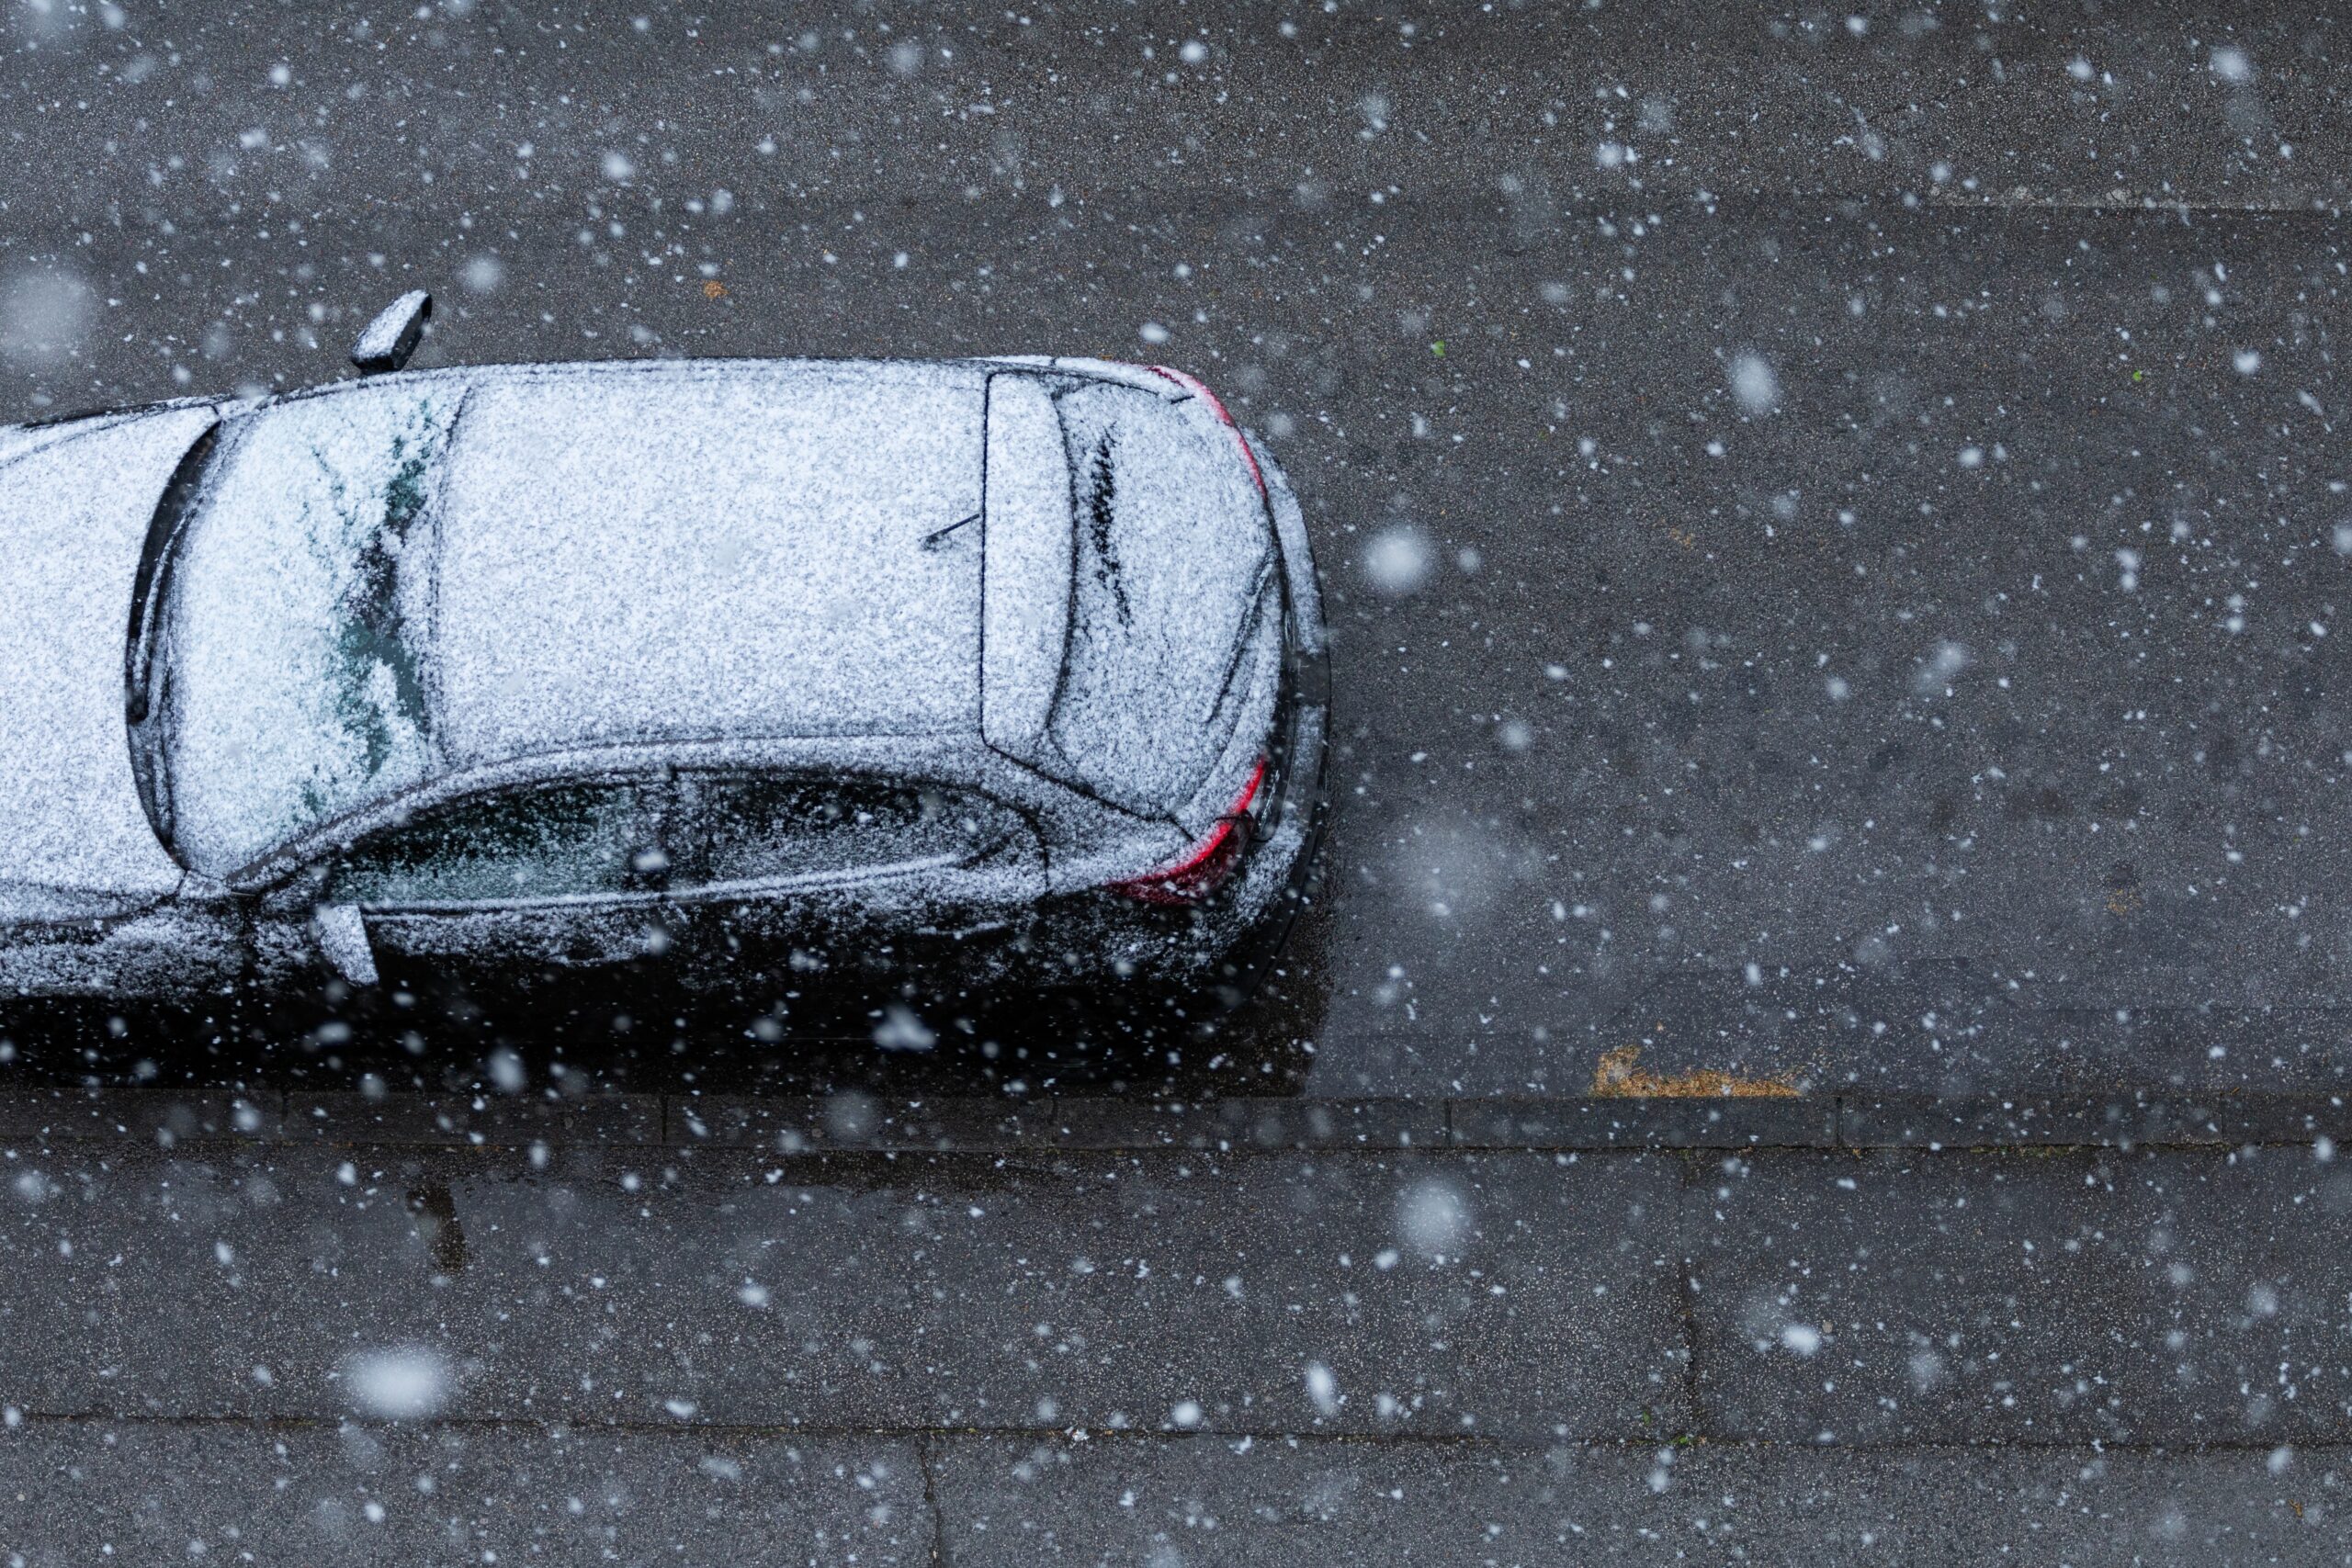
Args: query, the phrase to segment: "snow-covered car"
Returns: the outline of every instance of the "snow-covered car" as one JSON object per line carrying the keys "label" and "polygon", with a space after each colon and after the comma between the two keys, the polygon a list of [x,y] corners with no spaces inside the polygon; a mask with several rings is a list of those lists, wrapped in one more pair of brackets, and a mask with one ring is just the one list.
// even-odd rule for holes
{"label": "snow-covered car", "polygon": [[183,402],[0,428],[0,995],[175,998],[343,987],[496,987],[628,966],[760,1002],[828,970],[879,973],[916,988],[1216,980],[1288,921],[1317,831],[1326,718],[1322,618],[1299,507],[1279,470],[1204,387],[1182,373],[1090,359],[932,362],[745,360],[546,365],[397,371],[278,397]]}

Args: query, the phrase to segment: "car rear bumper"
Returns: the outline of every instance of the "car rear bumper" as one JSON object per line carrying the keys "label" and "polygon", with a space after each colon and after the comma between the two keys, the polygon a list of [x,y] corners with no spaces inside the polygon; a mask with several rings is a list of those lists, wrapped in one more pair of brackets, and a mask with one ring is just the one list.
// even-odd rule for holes
{"label": "car rear bumper", "polygon": [[1326,773],[1329,714],[1329,674],[1319,588],[1298,502],[1279,467],[1251,440],[1263,476],[1283,574],[1283,662],[1279,693],[1264,750],[1268,764],[1254,841],[1233,882],[1196,904],[1170,906],[1144,905],[1102,890],[1049,900],[1008,980],[1064,987],[1113,979],[1176,987],[1231,983],[1279,946],[1305,902],[1328,811]]}
{"label": "car rear bumper", "polygon": [[1284,629],[1283,685],[1269,750],[1272,785],[1260,841],[1251,852],[1233,900],[1238,919],[1231,939],[1236,942],[1261,929],[1277,942],[1303,905],[1329,807],[1326,782],[1329,710],[1329,655],[1319,589],[1300,506],[1284,473],[1254,437],[1246,437],[1264,476],[1284,575]]}

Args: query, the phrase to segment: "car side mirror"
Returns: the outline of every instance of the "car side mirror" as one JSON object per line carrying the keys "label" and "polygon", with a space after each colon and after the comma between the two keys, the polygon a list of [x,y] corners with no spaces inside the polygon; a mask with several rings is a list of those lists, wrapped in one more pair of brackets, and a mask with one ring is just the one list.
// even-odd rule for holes
{"label": "car side mirror", "polygon": [[372,987],[379,982],[379,974],[363,914],[356,906],[346,904],[320,904],[313,909],[311,926],[322,954],[343,979],[355,986]]}
{"label": "car side mirror", "polygon": [[432,298],[425,290],[413,290],[401,296],[372,319],[355,344],[349,356],[352,364],[365,375],[402,369],[418,345],[432,312]]}

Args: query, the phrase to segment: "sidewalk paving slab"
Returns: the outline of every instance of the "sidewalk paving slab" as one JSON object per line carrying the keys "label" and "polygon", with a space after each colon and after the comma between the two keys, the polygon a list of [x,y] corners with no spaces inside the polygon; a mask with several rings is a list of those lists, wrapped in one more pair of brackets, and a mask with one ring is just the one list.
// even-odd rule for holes
{"label": "sidewalk paving slab", "polygon": [[2352,1563],[2352,1451],[2160,1453],[1957,1448],[1825,1452],[1801,1447],[1558,1445],[1537,1450],[1470,1445],[1210,1438],[1037,1441],[1006,1438],[949,1441],[933,1459],[946,1561],[960,1568],[1042,1568],[1143,1564],[1159,1568],[1350,1568],[1367,1563],[1547,1568],[1561,1563],[1807,1564],[1810,1568],[2016,1562],[2083,1568]]}
{"label": "sidewalk paving slab", "polygon": [[0,1144],[11,1177],[0,1204],[0,1399],[36,1416],[331,1418],[366,1408],[348,1374],[355,1356],[422,1346],[449,1363],[451,1414],[468,1419],[1046,1431],[1071,1428],[1553,1439],[2186,1444],[2352,1443],[2352,1166],[2316,1145],[1977,1151],[1588,1151],[811,1153],[695,1148],[124,1145],[76,1140]]}
{"label": "sidewalk paving slab", "polygon": [[29,1422],[0,1433],[0,1562],[29,1568],[77,1568],[86,1564],[251,1563],[263,1568],[357,1568],[379,1564],[660,1562],[695,1568],[729,1568],[747,1562],[820,1562],[908,1568],[933,1563],[933,1529],[916,1443],[888,1437],[822,1437],[507,1427],[107,1422]]}
{"label": "sidewalk paving slab", "polygon": [[198,1091],[121,1087],[104,1088],[12,1086],[0,1091],[0,1138],[96,1138],[169,1145],[196,1138],[278,1139],[285,1137],[284,1096],[274,1090],[212,1089]]}
{"label": "sidewalk paving slab", "polygon": [[2303,1148],[2167,1153],[2035,1150],[1927,1155],[1912,1151],[1732,1158],[1703,1171],[1690,1194],[1686,1225],[1696,1401],[1702,1432],[1803,1443],[1973,1442],[2192,1444],[2352,1442],[2352,1168]]}
{"label": "sidewalk paving slab", "polygon": [[[192,1156],[63,1143],[14,1151],[15,1195],[0,1211],[0,1398],[37,1414],[334,1417],[357,1407],[351,1359],[385,1348],[426,1347],[450,1364],[449,1414],[466,1418],[1035,1429],[1071,1426],[1494,1433],[1544,1439],[1688,1429],[1674,1258],[1682,1172],[1666,1157],[1445,1154],[933,1156],[887,1153],[781,1159],[754,1151],[517,1151],[274,1147]],[[1312,1396],[1317,1366],[1363,1398],[1322,1413]]]}
{"label": "sidewalk paving slab", "polygon": [[1225,1152],[1238,1149],[1395,1149],[1439,1147],[1446,1142],[1447,1109],[1444,1102],[1430,1100],[1234,1098],[1204,1102],[1151,1102],[1108,1097],[1072,1097],[1054,1100],[1049,1132],[1057,1145],[1071,1148],[1171,1148]]}
{"label": "sidewalk paving slab", "polygon": [[334,1144],[398,1144],[509,1146],[558,1142],[626,1145],[660,1143],[663,1132],[661,1098],[653,1094],[598,1091],[571,1096],[546,1093],[512,1095],[301,1090],[287,1094],[283,1122],[288,1136]]}

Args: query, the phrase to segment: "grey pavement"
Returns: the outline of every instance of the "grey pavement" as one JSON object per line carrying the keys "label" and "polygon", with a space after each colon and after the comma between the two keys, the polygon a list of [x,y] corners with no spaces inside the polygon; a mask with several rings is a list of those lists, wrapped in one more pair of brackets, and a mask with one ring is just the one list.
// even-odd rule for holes
{"label": "grey pavement", "polygon": [[800,1155],[715,1149],[183,1146],[12,1142],[7,1228],[0,1236],[0,1401],[41,1421],[135,1417],[322,1421],[383,1413],[368,1358],[405,1346],[427,1359],[433,1412],[454,1420],[796,1429],[1306,1433],[1404,1439],[1764,1441],[1781,1444],[2324,1445],[2352,1440],[2352,1174],[2327,1147],[1947,1151],[1352,1151]]}
{"label": "grey pavement", "polygon": [[[516,1561],[1016,1565],[1498,1564],[1810,1561],[1828,1564],[2008,1561],[2095,1564],[2345,1563],[2345,1450],[2166,1454],[2089,1450],[1835,1451],[1736,1445],[1561,1445],[1511,1451],[1468,1443],[1378,1447],[1311,1438],[1272,1443],[1204,1438],[892,1438],[485,1427],[416,1432],[365,1426],[175,1427],[110,1420],[0,1435],[0,1499],[16,1506],[0,1547],[31,1568],[58,1563],[228,1560],[268,1565]],[[215,1479],[225,1471],[269,1483],[225,1492]]]}
{"label": "grey pavement", "polygon": [[1566,1444],[1538,1451],[1193,1440],[1072,1444],[997,1439],[947,1448],[939,1461],[945,1561],[959,1564],[1226,1564],[1441,1563],[1519,1568],[1549,1563],[1679,1562],[1952,1563],[2012,1562],[2062,1564],[2341,1563],[2352,1558],[2343,1535],[2348,1474],[2342,1452],[2290,1455],[2276,1465],[2263,1453],[2151,1454],[2076,1450],[2032,1453],[1961,1449],[1861,1452],[1728,1445],[1590,1447]]}
{"label": "grey pavement", "polygon": [[352,1425],[90,1423],[13,1428],[0,1437],[0,1552],[28,1568],[71,1563],[222,1562],[314,1565],[468,1562],[855,1562],[888,1567],[934,1562],[935,1532],[916,1445],[886,1438],[803,1438],[497,1427],[422,1430]]}
{"label": "grey pavement", "polygon": [[0,1546],[33,1562],[86,1561],[96,1543],[162,1562],[198,1540],[268,1561],[481,1560],[478,1552],[628,1561],[1334,1562],[1770,1561],[1802,1538],[1834,1561],[1979,1561],[1994,1542],[2030,1562],[2339,1562],[2352,1416],[2352,1176],[2326,1146],[1961,1151],[1309,1150],[786,1155],[744,1148],[153,1142],[128,1134],[7,1141],[6,1227],[0,1231]]}
{"label": "grey pavement", "polygon": [[[2011,1561],[2075,1564],[2345,1563],[2345,1450],[2165,1454],[2084,1449],[2022,1453],[1964,1448],[1860,1452],[1729,1445],[1570,1445],[1517,1451],[1464,1444],[1375,1447],[1316,1438],[1273,1443],[1205,1438],[891,1438],[482,1427],[422,1433],[362,1426],[182,1427],[101,1421],[0,1435],[0,1498],[17,1506],[1,1547],[27,1564],[228,1560],[267,1565],[514,1561],[1012,1565],[1335,1565],[1359,1563],[1754,1562],[1804,1559],[1826,1564]],[[225,1471],[270,1482],[227,1493],[214,1482]]]}
{"label": "grey pavement", "polygon": [[[1635,1157],[1560,1167],[1554,1156],[1220,1160],[1213,1156],[843,1156],[845,1164],[729,1153],[458,1152],[302,1150],[182,1155],[62,1145],[21,1166],[0,1303],[0,1396],[31,1413],[76,1417],[144,1413],[326,1418],[371,1406],[353,1391],[354,1358],[412,1344],[432,1352],[452,1417],[572,1422],[664,1420],[792,1428],[1324,1428],[1611,1437],[1688,1428],[1671,1245],[1682,1179],[1676,1165]],[[1350,1393],[1323,1416],[1302,1390],[1313,1364]],[[159,1335],[152,1314],[168,1300],[179,1327]],[[1491,1249],[1479,1245],[1479,1209],[1498,1226]]]}

